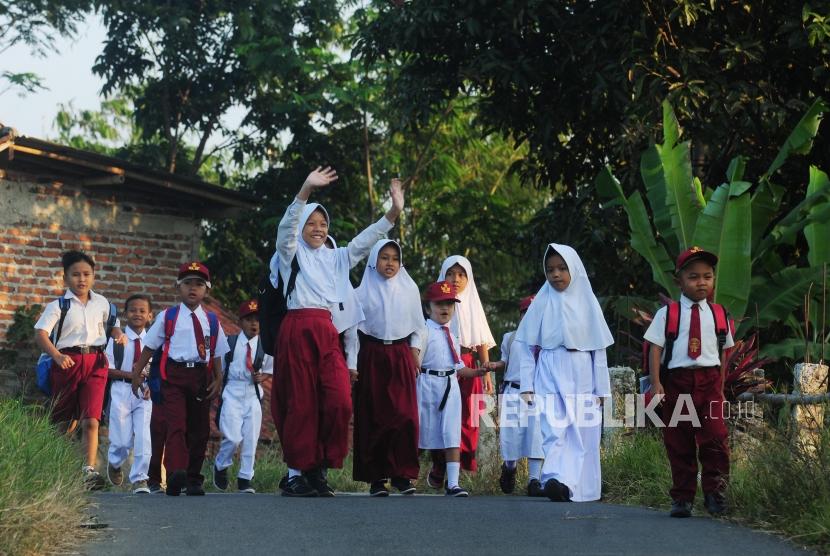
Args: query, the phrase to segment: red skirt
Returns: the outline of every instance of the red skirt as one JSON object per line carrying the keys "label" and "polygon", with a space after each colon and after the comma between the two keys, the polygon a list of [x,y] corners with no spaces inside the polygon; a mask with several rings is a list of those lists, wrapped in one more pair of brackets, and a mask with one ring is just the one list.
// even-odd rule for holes
{"label": "red skirt", "polygon": [[276,369],[271,395],[271,412],[281,443],[285,462],[291,468],[307,472],[321,467],[340,468],[348,451],[348,432],[352,409],[349,375],[340,345],[338,333],[332,324],[329,311],[322,309],[299,309],[288,311],[281,325],[277,345]]}
{"label": "red skirt", "polygon": [[[459,378],[459,383],[462,400],[462,423],[460,455],[462,469],[468,471],[477,471],[476,455],[479,436],[479,428],[478,417],[486,407],[486,403],[483,398],[483,385],[481,377]],[[466,367],[474,368],[475,364],[472,352],[460,355]],[[478,399],[478,412],[473,406]]]}
{"label": "red skirt", "polygon": [[360,349],[358,362],[359,376],[354,393],[354,457],[353,474],[356,481],[371,482],[386,478],[398,478],[417,479],[419,472],[418,447],[418,409],[416,389],[416,366],[407,342],[388,345],[369,340],[361,335]]}

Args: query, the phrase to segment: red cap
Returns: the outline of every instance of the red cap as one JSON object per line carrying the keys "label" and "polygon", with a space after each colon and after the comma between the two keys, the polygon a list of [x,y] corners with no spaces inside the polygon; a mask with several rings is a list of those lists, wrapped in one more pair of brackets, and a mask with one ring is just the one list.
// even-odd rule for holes
{"label": "red cap", "polygon": [[210,279],[210,274],[208,268],[200,262],[196,261],[186,262],[180,266],[177,280],[179,282],[188,277],[198,277],[204,280],[208,288],[211,288]]}
{"label": "red cap", "polygon": [[440,301],[451,301],[458,302],[456,287],[452,284],[446,281],[441,281],[430,284],[426,290],[424,296],[425,300],[437,302]]}
{"label": "red cap", "polygon": [[693,246],[680,254],[676,260],[676,271],[679,271],[691,262],[695,260],[703,260],[707,262],[713,267],[717,265],[718,257],[713,253],[706,251],[699,247]]}
{"label": "red cap", "polygon": [[248,300],[240,305],[238,312],[239,317],[243,318],[250,315],[258,313],[259,309],[257,300]]}
{"label": "red cap", "polygon": [[528,296],[521,299],[519,305],[520,312],[523,312],[527,310],[535,297],[535,295],[530,295],[532,296]]}

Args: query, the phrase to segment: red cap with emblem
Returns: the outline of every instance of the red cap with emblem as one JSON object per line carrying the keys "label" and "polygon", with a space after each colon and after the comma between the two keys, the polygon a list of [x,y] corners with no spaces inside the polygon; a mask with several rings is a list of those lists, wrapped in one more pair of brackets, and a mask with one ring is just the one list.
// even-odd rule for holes
{"label": "red cap with emblem", "polygon": [[438,302],[441,301],[451,301],[458,302],[456,287],[452,284],[446,281],[441,281],[430,284],[426,290],[423,298],[428,301]]}
{"label": "red cap with emblem", "polygon": [[243,318],[252,314],[258,313],[258,304],[257,300],[248,300],[240,305],[238,313],[240,318]]}
{"label": "red cap with emblem", "polygon": [[676,271],[678,272],[690,263],[696,260],[703,260],[707,262],[713,267],[717,265],[718,257],[714,254],[696,246],[694,246],[684,251],[677,257],[676,264]]}
{"label": "red cap with emblem", "polygon": [[197,261],[183,263],[180,267],[177,279],[177,285],[185,279],[189,277],[197,277],[204,280],[208,288],[211,287],[209,270],[205,265]]}
{"label": "red cap with emblem", "polygon": [[528,296],[521,299],[519,305],[520,312],[523,312],[527,310],[535,297],[535,295],[530,295],[532,296]]}

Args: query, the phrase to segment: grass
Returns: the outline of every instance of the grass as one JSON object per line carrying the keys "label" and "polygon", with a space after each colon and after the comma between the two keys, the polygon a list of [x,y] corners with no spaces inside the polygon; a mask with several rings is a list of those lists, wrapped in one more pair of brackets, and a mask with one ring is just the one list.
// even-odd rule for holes
{"label": "grass", "polygon": [[26,406],[17,400],[0,400],[0,421],[2,428],[0,435],[0,536],[0,554],[40,554],[60,551],[78,543],[84,537],[79,525],[85,517],[84,510],[88,503],[81,479],[81,456],[76,445],[57,433],[42,408],[35,406]]}

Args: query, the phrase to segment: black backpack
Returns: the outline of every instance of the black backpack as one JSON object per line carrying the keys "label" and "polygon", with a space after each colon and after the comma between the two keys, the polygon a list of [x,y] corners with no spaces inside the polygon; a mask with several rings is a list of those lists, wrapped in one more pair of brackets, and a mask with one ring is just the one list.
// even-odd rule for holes
{"label": "black backpack", "polygon": [[264,275],[259,284],[258,291],[258,316],[260,327],[260,343],[265,354],[276,357],[276,344],[281,323],[287,311],[286,299],[294,290],[297,275],[300,269],[296,254],[291,263],[291,271],[285,295],[283,293],[284,285],[281,274],[278,272],[278,283],[276,289],[270,281],[270,270]]}

